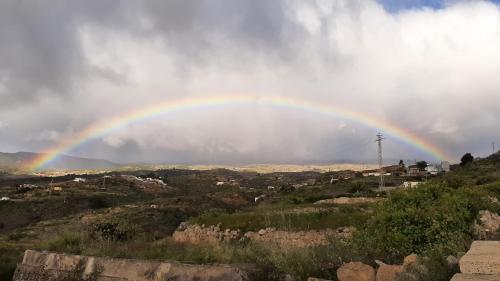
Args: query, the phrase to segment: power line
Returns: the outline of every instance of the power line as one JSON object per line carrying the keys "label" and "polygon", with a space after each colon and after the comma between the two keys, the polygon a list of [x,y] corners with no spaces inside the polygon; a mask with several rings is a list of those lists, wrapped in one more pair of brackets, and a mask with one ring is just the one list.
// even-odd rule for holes
{"label": "power line", "polygon": [[378,143],[378,157],[379,167],[380,171],[378,172],[380,173],[379,180],[379,191],[383,191],[382,190],[384,186],[383,164],[382,151],[382,140],[384,139],[382,134],[380,133],[379,133],[375,136],[377,136],[376,142]]}

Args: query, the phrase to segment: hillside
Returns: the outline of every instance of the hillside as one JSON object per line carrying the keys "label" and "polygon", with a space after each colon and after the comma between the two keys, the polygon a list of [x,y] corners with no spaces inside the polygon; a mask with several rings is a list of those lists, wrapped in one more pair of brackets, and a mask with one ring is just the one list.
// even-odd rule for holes
{"label": "hillside", "polygon": [[[45,168],[50,169],[62,169],[69,170],[84,169],[107,168],[117,167],[118,165],[108,160],[87,158],[78,157],[63,155],[51,162],[47,164]],[[0,170],[10,170],[21,169],[23,165],[40,154],[28,152],[4,153],[0,152]]]}
{"label": "hillside", "polygon": [[[167,260],[190,264],[227,264],[231,266],[250,264],[263,273],[263,277],[248,280],[284,280],[286,274],[298,280],[307,280],[310,276],[345,281],[337,276],[347,260],[362,263],[374,272],[384,272],[384,268],[403,268],[408,256],[414,253],[425,268],[423,272],[404,271],[413,276],[411,280],[402,275],[389,281],[448,281],[457,269],[447,259],[456,259],[469,248],[471,241],[479,239],[497,240],[500,236],[496,217],[500,222],[500,153],[477,159],[463,166],[454,166],[451,172],[431,176],[393,175],[386,177],[386,186],[401,188],[384,192],[378,192],[378,177],[352,171],[259,173],[224,169],[202,170],[172,168],[168,169],[108,172],[104,174],[72,174],[48,177],[19,175],[0,177],[0,213],[0,280],[10,280],[26,249],[87,256],[125,258],[156,261]],[[418,186],[411,188],[400,187],[404,181],[418,181]],[[484,218],[491,218],[492,223],[483,224]]]}

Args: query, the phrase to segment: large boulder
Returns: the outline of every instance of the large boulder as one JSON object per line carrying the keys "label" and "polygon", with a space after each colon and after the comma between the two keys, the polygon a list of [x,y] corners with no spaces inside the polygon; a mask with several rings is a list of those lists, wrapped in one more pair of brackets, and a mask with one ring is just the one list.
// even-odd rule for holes
{"label": "large boulder", "polygon": [[226,265],[191,265],[174,262],[151,261],[124,259],[118,259],[103,257],[95,257],[42,252],[26,250],[22,263],[18,265],[13,281],[29,281],[84,280],[89,279],[99,281],[128,281],[132,280],[139,281],[162,280],[193,281],[210,281],[214,280],[233,281],[245,281],[249,279],[248,271],[238,267],[234,267]]}
{"label": "large boulder", "polygon": [[460,259],[459,263],[460,269],[462,273],[479,274],[496,274],[500,275],[500,241],[474,241],[471,246],[470,250]]}
{"label": "large boulder", "polygon": [[341,281],[375,281],[376,279],[375,272],[374,268],[369,265],[364,264],[360,262],[351,262],[343,265],[337,270],[337,278]]}

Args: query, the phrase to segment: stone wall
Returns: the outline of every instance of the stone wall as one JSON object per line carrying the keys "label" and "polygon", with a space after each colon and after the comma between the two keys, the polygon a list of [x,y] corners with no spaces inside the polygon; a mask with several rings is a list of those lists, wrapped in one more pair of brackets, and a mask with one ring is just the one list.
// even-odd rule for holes
{"label": "stone wall", "polygon": [[183,221],[174,233],[172,238],[177,242],[181,243],[202,244],[209,244],[213,245],[217,244],[221,242],[226,242],[237,241],[242,238],[242,233],[238,230],[229,230],[231,229],[221,230],[220,225],[214,226],[209,226],[207,227],[194,224],[189,224]]}
{"label": "stone wall", "polygon": [[165,280],[188,281],[194,280],[201,281],[223,280],[224,281],[239,281],[248,280],[248,274],[240,268],[223,265],[192,265],[175,262],[150,261],[83,256],[63,254],[26,250],[22,263],[18,265],[13,281],[33,281],[42,280],[46,281],[75,280],[74,279],[63,278],[69,274],[73,276],[78,275],[79,280],[106,281],[156,281]]}
{"label": "stone wall", "polygon": [[288,231],[278,230],[271,228],[262,229],[256,232],[249,232],[243,233],[239,230],[221,229],[220,226],[202,226],[194,224],[182,223],[174,233],[173,238],[176,242],[196,244],[208,244],[215,245],[222,242],[253,241],[276,244],[281,247],[294,248],[300,248],[324,245],[328,243],[331,236],[346,237],[351,235],[355,229],[351,227],[342,227],[336,230],[327,229],[323,230],[299,231]]}
{"label": "stone wall", "polygon": [[256,232],[248,232],[243,236],[247,238],[252,241],[277,244],[279,247],[290,248],[301,248],[319,246],[328,244],[329,240],[331,236],[335,235],[335,232],[331,230],[315,231],[297,231],[293,232],[287,231],[277,230],[273,228],[266,228],[268,229],[263,229]]}
{"label": "stone wall", "polygon": [[332,204],[345,205],[358,204],[362,204],[375,203],[381,200],[381,198],[361,197],[337,197],[339,198],[326,199],[315,202],[314,204]]}

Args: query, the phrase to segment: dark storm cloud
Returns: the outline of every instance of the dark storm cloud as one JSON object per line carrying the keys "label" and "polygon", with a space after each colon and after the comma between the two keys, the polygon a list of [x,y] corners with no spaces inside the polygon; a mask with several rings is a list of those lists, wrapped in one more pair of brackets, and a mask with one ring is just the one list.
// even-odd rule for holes
{"label": "dark storm cloud", "polygon": [[47,5],[43,2],[35,1],[31,2],[25,1],[1,1],[0,6],[0,78],[4,89],[0,94],[2,101],[2,107],[14,103],[36,98],[44,91],[61,93],[71,86],[75,74],[81,71],[81,61],[78,43],[75,39],[75,30],[74,19],[66,5]]}
{"label": "dark storm cloud", "polygon": [[[82,83],[92,69],[88,68],[82,54],[79,30],[82,26],[91,25],[99,29],[106,29],[132,33],[136,36],[162,36],[167,45],[172,46],[186,59],[193,55],[202,60],[202,55],[210,52],[214,45],[210,36],[218,33],[237,43],[247,44],[259,48],[263,46],[270,48],[276,48],[283,44],[283,26],[286,21],[280,1],[222,1],[183,0],[163,1],[92,1],[53,1],[49,2],[35,1],[0,1],[0,81],[3,89],[0,93],[2,107],[38,100],[45,95],[71,96],[73,89]],[[142,26],[140,21],[147,21],[152,26]]]}

